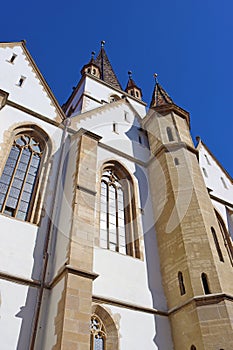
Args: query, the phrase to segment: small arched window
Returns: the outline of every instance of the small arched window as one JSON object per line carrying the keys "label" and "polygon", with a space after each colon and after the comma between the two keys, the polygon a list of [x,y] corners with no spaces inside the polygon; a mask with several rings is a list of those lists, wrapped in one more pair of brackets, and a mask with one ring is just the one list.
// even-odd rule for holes
{"label": "small arched window", "polygon": [[206,274],[204,273],[201,274],[202,283],[205,295],[206,294],[211,294],[209,287],[208,279]]}
{"label": "small arched window", "polygon": [[166,128],[167,132],[168,140],[170,141],[174,141],[174,140],[171,128],[169,127]]}
{"label": "small arched window", "polygon": [[215,245],[216,249],[218,253],[219,259],[222,262],[224,262],[224,260],[221,249],[219,243],[216,232],[215,231],[213,227],[211,227],[211,230]]}
{"label": "small arched window", "polygon": [[174,163],[176,166],[179,165],[179,159],[178,158],[174,158]]}
{"label": "small arched window", "polygon": [[132,181],[130,176],[122,166],[118,163],[114,162],[105,165],[103,169],[101,181],[101,192],[100,215],[100,246],[107,249],[140,258],[139,249],[139,241],[137,235],[137,226],[135,222],[136,221],[135,204],[134,194]]}
{"label": "small arched window", "polygon": [[100,318],[96,315],[94,313],[91,318],[91,323],[90,327],[91,333],[91,344],[90,349],[93,350],[105,350],[106,348],[106,331],[103,323]]}
{"label": "small arched window", "polygon": [[196,346],[192,345],[191,344],[190,350],[196,350]]}
{"label": "small arched window", "polygon": [[37,206],[39,202],[40,196],[38,189],[42,163],[44,158],[45,148],[46,147],[45,140],[35,132],[29,129],[23,133],[16,134],[8,157],[0,179],[0,212],[12,217],[25,221],[37,223],[38,219],[38,210]]}
{"label": "small arched window", "polygon": [[179,271],[178,274],[178,278],[180,290],[180,294],[183,295],[186,293],[184,282],[183,277],[183,275],[181,271]]}

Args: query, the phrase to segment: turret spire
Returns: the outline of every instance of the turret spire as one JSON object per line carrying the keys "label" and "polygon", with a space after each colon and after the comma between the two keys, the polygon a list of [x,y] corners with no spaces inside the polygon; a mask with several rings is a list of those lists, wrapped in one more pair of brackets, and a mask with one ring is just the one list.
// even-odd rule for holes
{"label": "turret spire", "polygon": [[152,109],[152,107],[156,107],[168,104],[172,104],[173,102],[172,98],[167,93],[158,82],[158,75],[156,72],[154,75],[155,81],[155,85],[154,89],[150,106]]}
{"label": "turret spire", "polygon": [[125,91],[132,96],[137,97],[135,98],[141,99],[142,97],[142,92],[141,90],[136,84],[132,78],[132,71],[128,71],[128,75],[129,77],[127,85]]}
{"label": "turret spire", "polygon": [[183,118],[185,118],[189,127],[190,127],[190,122],[189,113],[182,108],[175,104],[171,97],[168,94],[163,87],[159,84],[157,76],[158,76],[155,72],[154,76],[155,80],[155,85],[152,96],[152,99],[149,107],[154,109],[159,113],[164,115],[170,111],[173,111]]}

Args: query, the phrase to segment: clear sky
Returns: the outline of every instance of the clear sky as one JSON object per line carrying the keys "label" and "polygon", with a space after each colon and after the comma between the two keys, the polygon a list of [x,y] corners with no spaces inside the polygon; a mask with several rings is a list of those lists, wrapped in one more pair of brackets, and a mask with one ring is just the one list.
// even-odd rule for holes
{"label": "clear sky", "polygon": [[25,38],[27,47],[60,104],[64,103],[80,78],[80,70],[84,64],[88,62],[92,51],[99,51],[101,39],[106,41],[105,49],[122,86],[126,86],[128,70],[132,70],[135,82],[142,88],[144,101],[150,103],[154,84],[153,73],[158,73],[159,82],[173,98],[174,102],[190,112],[192,136],[200,136],[228,172],[233,176],[232,148],[231,143],[233,136],[233,0],[227,0],[149,0],[87,1],[75,0],[65,1],[43,0],[36,2],[25,0],[19,1],[14,0],[1,2],[0,41],[19,41]]}

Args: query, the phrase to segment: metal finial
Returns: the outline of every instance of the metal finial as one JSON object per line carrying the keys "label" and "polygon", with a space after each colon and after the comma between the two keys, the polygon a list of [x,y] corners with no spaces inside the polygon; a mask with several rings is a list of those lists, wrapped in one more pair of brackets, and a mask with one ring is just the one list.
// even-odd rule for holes
{"label": "metal finial", "polygon": [[101,47],[104,47],[105,43],[105,41],[103,39],[101,42]]}
{"label": "metal finial", "polygon": [[157,82],[157,78],[158,74],[156,73],[154,73],[153,76],[155,78],[155,82]]}
{"label": "metal finial", "polygon": [[128,71],[129,80],[130,79],[132,78],[132,71]]}
{"label": "metal finial", "polygon": [[91,55],[92,57],[93,59],[95,55],[95,51],[92,51]]}

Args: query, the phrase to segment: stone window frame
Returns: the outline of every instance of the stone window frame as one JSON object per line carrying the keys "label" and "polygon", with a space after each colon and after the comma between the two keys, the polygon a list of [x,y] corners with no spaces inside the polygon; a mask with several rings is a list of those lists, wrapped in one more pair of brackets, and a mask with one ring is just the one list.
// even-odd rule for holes
{"label": "stone window frame", "polygon": [[125,189],[127,200],[126,199],[127,207],[125,208],[127,224],[127,230],[126,235],[129,237],[125,255],[134,257],[135,258],[142,259],[142,253],[140,247],[139,230],[137,217],[136,204],[136,190],[135,185],[133,179],[131,175],[123,165],[119,162],[115,160],[110,160],[103,163],[103,164],[100,170],[99,183],[99,198],[98,202],[99,208],[98,212],[99,212],[98,218],[99,226],[99,231],[98,244],[101,248],[108,249],[108,248],[101,247],[100,240],[100,218],[101,216],[100,211],[101,189],[102,175],[106,169],[112,168],[116,170],[118,175],[120,179],[126,180],[125,184],[126,186],[126,191]]}
{"label": "stone window frame", "polygon": [[[46,132],[38,126],[34,124],[24,124],[16,127],[12,130],[6,133],[8,136],[4,143],[2,148],[4,152],[1,156],[2,165],[0,168],[0,179],[1,177],[8,159],[15,140],[21,136],[26,135],[35,138],[40,144],[43,151],[41,158],[35,183],[30,200],[29,208],[25,219],[16,218],[14,215],[10,216],[1,211],[0,214],[5,215],[14,219],[34,224],[39,225],[42,211],[42,205],[44,196],[46,179],[47,177],[52,146],[51,142]],[[12,180],[9,185],[11,187]],[[18,202],[17,206],[20,204]]]}
{"label": "stone window frame", "polygon": [[[104,350],[119,350],[119,337],[118,328],[114,320],[112,315],[110,313],[105,307],[101,306],[98,304],[94,304],[92,307],[92,316],[98,317],[98,318],[101,322],[103,326],[103,330],[104,330],[103,334],[105,338]],[[95,350],[94,349],[90,347],[91,350]]]}

